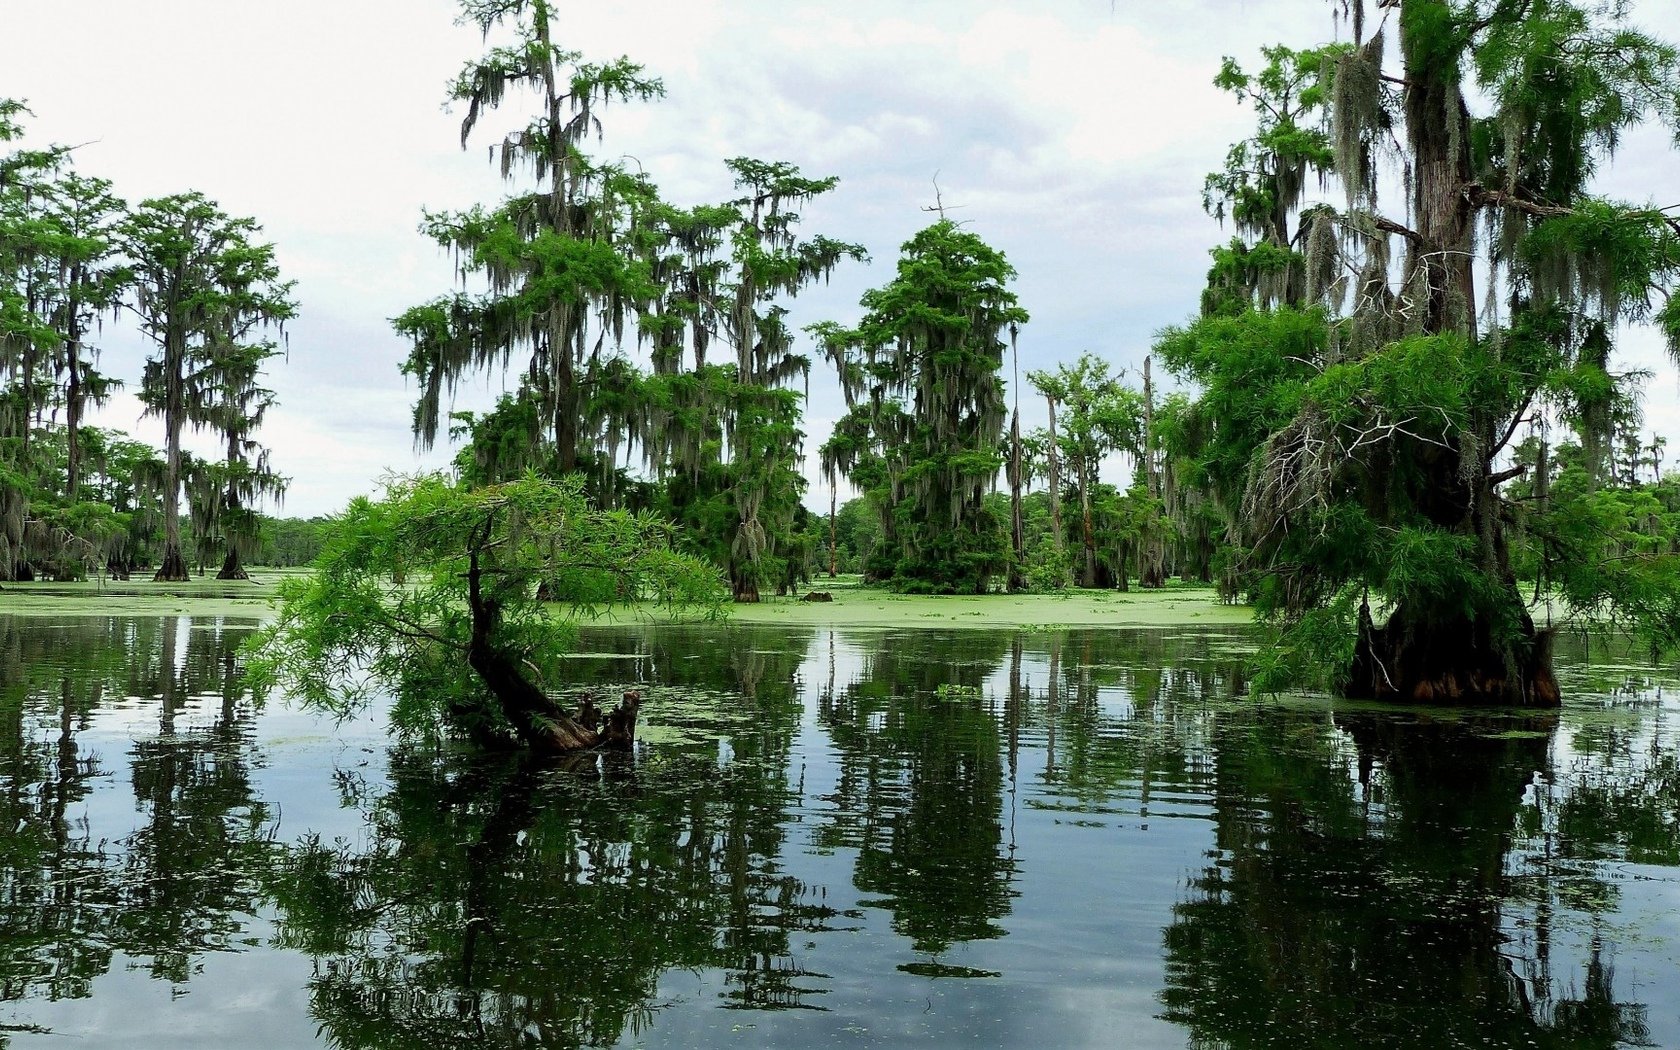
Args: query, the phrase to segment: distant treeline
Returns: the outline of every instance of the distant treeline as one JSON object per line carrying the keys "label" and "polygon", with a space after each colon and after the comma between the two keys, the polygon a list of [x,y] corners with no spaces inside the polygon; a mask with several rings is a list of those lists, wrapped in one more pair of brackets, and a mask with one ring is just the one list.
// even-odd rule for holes
{"label": "distant treeline", "polygon": [[[0,580],[81,577],[99,568],[122,577],[138,564],[158,564],[157,579],[186,579],[185,534],[200,552],[214,545],[221,578],[243,578],[242,560],[257,540],[257,506],[286,488],[255,435],[275,399],[262,374],[297,306],[255,221],[228,215],[197,191],[147,199],[132,205],[115,193],[111,182],[75,171],[71,147],[50,146],[0,153]],[[155,450],[120,433],[88,427],[87,415],[126,385],[164,429],[164,448]],[[150,347],[138,374],[114,375],[101,366],[102,339],[120,318]],[[20,101],[0,98],[0,144],[21,140],[28,111]],[[215,436],[217,455],[195,457],[181,446],[186,430]]]}

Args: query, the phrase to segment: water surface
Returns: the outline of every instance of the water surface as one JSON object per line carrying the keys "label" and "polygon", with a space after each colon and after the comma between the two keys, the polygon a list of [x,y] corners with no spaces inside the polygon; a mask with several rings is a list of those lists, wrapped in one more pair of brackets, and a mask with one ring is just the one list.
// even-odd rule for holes
{"label": "water surface", "polygon": [[1010,631],[766,627],[590,630],[575,666],[577,689],[646,683],[644,740],[635,756],[549,764],[399,745],[384,734],[378,711],[341,727],[245,694],[235,672],[236,622],[177,618],[0,619],[0,1046],[528,1047],[539,1046],[1680,1046],[1680,716],[1675,677],[1612,651],[1565,649],[1566,708],[1558,715],[1391,710],[1246,695],[1244,629]]}

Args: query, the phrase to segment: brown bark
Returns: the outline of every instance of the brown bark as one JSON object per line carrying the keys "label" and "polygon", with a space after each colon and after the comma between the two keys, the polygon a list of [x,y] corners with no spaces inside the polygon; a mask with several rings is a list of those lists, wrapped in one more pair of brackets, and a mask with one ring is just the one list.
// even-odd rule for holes
{"label": "brown bark", "polygon": [[467,661],[497,701],[503,713],[525,746],[537,752],[564,753],[596,748],[627,749],[632,746],[641,698],[639,691],[626,691],[619,706],[605,713],[596,708],[592,697],[585,696],[576,712],[567,712],[526,676],[519,661],[494,644],[493,635],[500,618],[500,607],[494,598],[484,593],[478,555],[475,550],[469,558],[468,585],[472,622]]}
{"label": "brown bark", "polygon": [[249,580],[249,575],[242,565],[237,546],[230,541],[225,558],[216,578],[220,580]]}
{"label": "brown bark", "polygon": [[154,575],[154,582],[187,582],[190,578],[188,567],[185,562],[178,542],[166,544],[165,553],[159,568]]}
{"label": "brown bark", "polygon": [[1373,624],[1368,607],[1362,607],[1354,663],[1344,693],[1351,698],[1431,704],[1480,704],[1550,707],[1560,704],[1560,690],[1551,666],[1553,633],[1536,630],[1525,610],[1521,615],[1529,642],[1515,651],[1493,638],[1489,624],[1460,617],[1446,619],[1425,617],[1402,605],[1380,629]]}
{"label": "brown bark", "polygon": [[732,569],[732,583],[733,599],[736,603],[747,604],[757,603],[761,601],[761,595],[757,584],[755,580]]}

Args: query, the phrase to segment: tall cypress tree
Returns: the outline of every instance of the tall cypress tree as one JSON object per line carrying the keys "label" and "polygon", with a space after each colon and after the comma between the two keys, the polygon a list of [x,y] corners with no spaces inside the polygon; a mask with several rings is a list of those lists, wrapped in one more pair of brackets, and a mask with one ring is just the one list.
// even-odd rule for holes
{"label": "tall cypress tree", "polygon": [[123,239],[134,270],[134,300],[131,306],[143,334],[156,346],[155,354],[146,362],[140,393],[148,414],[161,417],[166,433],[163,514],[166,551],[155,578],[159,581],[180,581],[189,578],[180,539],[180,501],[183,472],[182,436],[187,425],[204,426],[214,395],[215,361],[267,329],[281,329],[296,313],[290,283],[281,280],[272,245],[254,241],[261,228],[252,219],[231,217],[198,192],[143,201],[122,224]]}
{"label": "tall cypress tree", "polygon": [[[1316,679],[1360,697],[1556,704],[1548,641],[1518,589],[1510,553],[1514,535],[1533,534],[1573,608],[1624,620],[1659,648],[1680,643],[1679,569],[1670,558],[1603,558],[1590,503],[1554,501],[1544,512],[1512,502],[1501,488],[1528,468],[1502,466],[1502,454],[1536,412],[1602,423],[1616,377],[1605,367],[1616,323],[1657,317],[1680,348],[1680,220],[1674,210],[1594,198],[1589,177],[1612,157],[1626,127],[1651,117],[1680,129],[1680,52],[1627,24],[1622,11],[1553,0],[1386,0],[1368,38],[1363,0],[1349,0],[1357,32],[1353,45],[1302,55],[1278,49],[1264,71],[1251,77],[1228,65],[1220,82],[1243,95],[1270,100],[1252,156],[1292,159],[1244,173],[1238,157],[1209,187],[1243,207],[1251,243],[1217,253],[1204,319],[1163,339],[1163,360],[1203,386],[1211,427],[1202,452],[1217,491],[1239,517],[1250,588],[1260,609],[1292,632],[1274,655],[1279,678]],[[1341,184],[1341,200],[1307,204],[1300,182],[1312,170]],[[1398,212],[1378,198],[1396,182],[1406,198]],[[1277,120],[1279,97],[1294,99],[1290,125]]]}
{"label": "tall cypress tree", "polygon": [[813,327],[839,371],[849,410],[821,451],[826,471],[845,473],[879,512],[885,539],[869,572],[910,591],[982,593],[1010,561],[1007,528],[983,503],[1003,464],[1005,331],[1029,320],[1008,285],[1016,273],[1001,253],[949,220],[940,219],[904,244],[894,281],[863,296],[866,315],[855,330],[828,323]]}

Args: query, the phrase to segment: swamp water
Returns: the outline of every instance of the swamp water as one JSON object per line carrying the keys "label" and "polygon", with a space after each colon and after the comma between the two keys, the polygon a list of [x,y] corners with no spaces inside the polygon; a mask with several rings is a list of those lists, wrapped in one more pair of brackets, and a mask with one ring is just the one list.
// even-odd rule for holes
{"label": "swamp water", "polygon": [[589,630],[575,667],[579,684],[650,683],[637,755],[547,766],[392,746],[377,712],[339,727],[274,702],[258,710],[231,671],[241,625],[190,618],[0,619],[0,1047],[170,1047],[902,1046],[1680,1046],[1680,680],[1630,660],[1563,649],[1568,706],[1549,717],[1245,698],[1243,629],[1018,632],[739,627]]}

